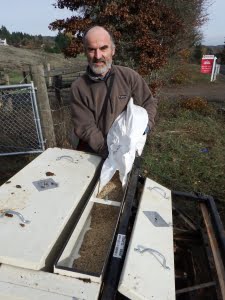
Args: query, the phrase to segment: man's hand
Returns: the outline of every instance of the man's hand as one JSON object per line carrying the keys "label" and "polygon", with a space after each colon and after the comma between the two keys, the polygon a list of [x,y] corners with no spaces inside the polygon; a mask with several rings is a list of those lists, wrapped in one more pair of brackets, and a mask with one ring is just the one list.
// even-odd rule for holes
{"label": "man's hand", "polygon": [[149,125],[148,124],[143,134],[144,135],[150,133],[151,130]]}

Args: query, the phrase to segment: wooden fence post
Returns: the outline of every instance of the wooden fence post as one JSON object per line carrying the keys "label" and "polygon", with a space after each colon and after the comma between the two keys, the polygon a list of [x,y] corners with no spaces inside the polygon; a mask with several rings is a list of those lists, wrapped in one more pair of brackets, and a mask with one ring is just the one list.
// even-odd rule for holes
{"label": "wooden fence post", "polygon": [[50,63],[47,63],[46,66],[46,71],[47,79],[47,83],[48,87],[52,87],[52,82],[51,71],[51,67]]}
{"label": "wooden fence post", "polygon": [[9,85],[10,84],[9,75],[4,73],[4,80],[6,85]]}
{"label": "wooden fence post", "polygon": [[54,84],[55,92],[56,100],[57,98],[59,104],[62,104],[61,96],[62,82],[62,75],[57,75],[55,76],[54,77]]}
{"label": "wooden fence post", "polygon": [[44,69],[42,65],[38,65],[34,66],[31,66],[31,73],[34,83],[34,85],[37,89],[37,104],[38,106],[41,123],[41,125],[43,132],[44,139],[46,140],[46,147],[55,147],[56,145],[56,141],[55,137],[54,126],[48,95],[45,79],[44,74]]}
{"label": "wooden fence post", "polygon": [[33,81],[32,72],[32,67],[33,66],[29,65],[29,70],[30,80]]}
{"label": "wooden fence post", "polygon": [[22,71],[23,79],[23,81],[26,85],[28,83],[27,76],[28,75],[26,71]]}

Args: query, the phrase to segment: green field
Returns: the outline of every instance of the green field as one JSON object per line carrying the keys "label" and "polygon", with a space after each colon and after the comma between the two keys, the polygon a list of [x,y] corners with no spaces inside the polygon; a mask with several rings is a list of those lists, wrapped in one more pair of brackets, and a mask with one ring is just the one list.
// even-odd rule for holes
{"label": "green field", "polygon": [[[187,101],[170,101],[165,100],[160,102],[158,110],[158,116],[155,128],[149,137],[145,147],[143,173],[149,177],[172,190],[187,191],[189,192],[194,191],[211,195],[225,202],[225,186],[224,182],[225,176],[225,136],[224,132],[225,124],[225,116],[218,106],[210,103],[198,107],[196,103],[191,106]],[[190,99],[189,103],[192,103]]]}

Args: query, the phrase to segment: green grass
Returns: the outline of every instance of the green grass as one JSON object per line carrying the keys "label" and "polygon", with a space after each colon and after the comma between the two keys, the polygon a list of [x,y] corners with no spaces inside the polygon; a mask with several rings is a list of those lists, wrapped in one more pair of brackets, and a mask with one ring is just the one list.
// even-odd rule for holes
{"label": "green grass", "polygon": [[[201,68],[200,64],[193,64],[178,60],[171,59],[168,62],[164,67],[157,72],[157,78],[163,81],[164,85],[178,84],[189,85],[193,85],[210,83],[211,75],[209,74],[203,74],[200,72]],[[224,78],[220,78],[218,75],[216,81],[212,84],[216,84],[222,80],[224,83]]]}
{"label": "green grass", "polygon": [[10,84],[17,84],[24,83],[23,80],[23,76],[21,71],[12,71],[8,73],[9,77]]}
{"label": "green grass", "polygon": [[85,61],[86,63],[87,59],[84,53],[82,53],[78,55],[76,59],[79,61],[80,60],[81,61]]}
{"label": "green grass", "polygon": [[187,72],[187,74],[191,74],[188,77],[188,83],[194,84],[205,83],[209,83],[211,78],[211,74],[204,74],[200,72],[201,68],[201,66],[196,64],[186,64],[184,68],[185,68],[185,72]]}
{"label": "green grass", "polygon": [[160,103],[158,111],[158,118],[155,128],[149,137],[144,150],[144,165],[145,175],[172,190],[187,191],[194,191],[208,194],[225,201],[225,186],[224,182],[225,164],[225,136],[224,132],[225,124],[225,116],[218,113],[216,108],[212,104],[208,104],[207,108],[198,111],[182,108],[179,101],[165,101]]}
{"label": "green grass", "polygon": [[201,66],[196,64],[185,64],[184,67],[184,69],[187,75],[187,81],[186,83],[197,85],[198,84],[203,84],[208,83],[216,85],[218,83],[223,82],[224,84],[224,76],[220,75],[217,75],[216,80],[216,81],[211,82],[211,74],[204,74],[200,72],[201,68]]}
{"label": "green grass", "polygon": [[[225,108],[225,103],[219,102],[214,104],[208,102],[207,106],[190,106],[185,108],[183,99],[175,100],[165,98],[159,103],[158,114],[155,127],[148,139],[144,150],[143,161],[144,162],[143,169],[144,175],[156,181],[172,190],[191,192],[192,191],[210,195],[225,202],[225,134],[225,115],[218,112],[219,106]],[[185,63],[180,65],[173,61],[171,61],[162,74],[164,81],[167,77],[166,85],[173,87],[170,79],[173,78],[181,79],[180,86],[189,86],[198,85],[204,89],[205,83],[210,84],[210,75],[200,74],[200,65],[189,64]],[[211,83],[215,86],[220,83],[225,83],[224,76],[217,76],[216,82]]]}

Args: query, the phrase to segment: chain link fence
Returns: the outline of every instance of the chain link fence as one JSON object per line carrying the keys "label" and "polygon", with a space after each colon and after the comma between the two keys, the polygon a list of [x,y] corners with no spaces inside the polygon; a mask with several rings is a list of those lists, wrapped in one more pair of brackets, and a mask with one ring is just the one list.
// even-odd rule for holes
{"label": "chain link fence", "polygon": [[70,73],[63,72],[60,74],[53,77],[52,84],[48,89],[48,94],[49,100],[52,116],[54,127],[54,131],[56,142],[56,146],[59,147],[71,149],[76,148],[78,140],[74,133],[74,129],[71,116],[70,92],[70,88],[73,81],[79,78],[85,72],[84,68],[80,68],[74,72],[68,72]]}
{"label": "chain link fence", "polygon": [[42,134],[38,112],[37,108],[35,92],[33,83],[30,84],[11,85],[1,86],[0,87],[0,156],[28,153],[38,153],[44,151],[44,146]]}

